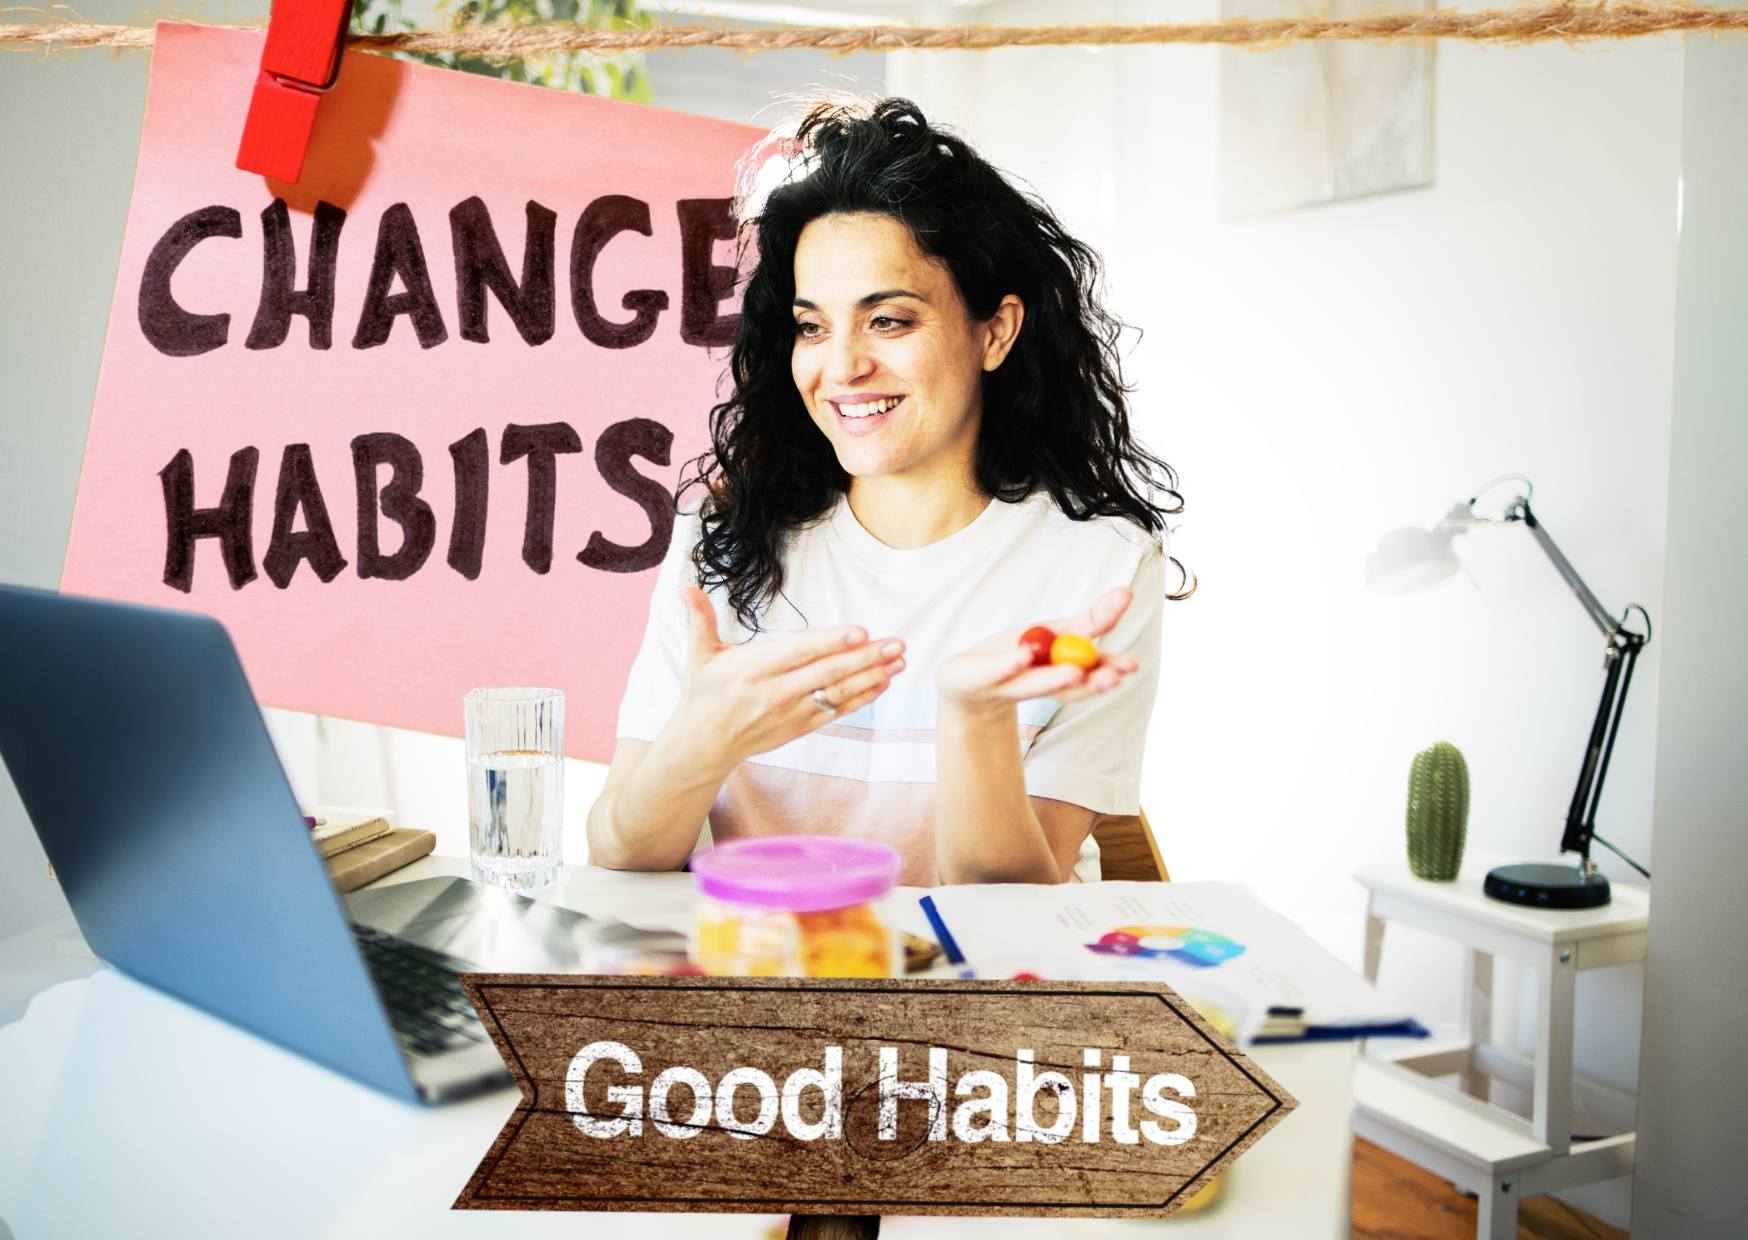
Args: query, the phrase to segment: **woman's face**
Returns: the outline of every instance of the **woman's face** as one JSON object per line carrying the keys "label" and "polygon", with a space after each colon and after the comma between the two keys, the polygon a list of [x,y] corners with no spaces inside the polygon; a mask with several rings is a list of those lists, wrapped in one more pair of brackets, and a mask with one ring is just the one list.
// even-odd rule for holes
{"label": "woman's face", "polygon": [[919,251],[907,226],[887,215],[835,215],[818,218],[803,229],[795,253],[793,379],[814,421],[833,446],[840,465],[853,477],[907,475],[921,479],[961,479],[970,475],[981,417],[981,375],[1001,363],[1017,334],[1023,312],[1018,298],[1010,294],[987,323],[971,320],[945,265]]}

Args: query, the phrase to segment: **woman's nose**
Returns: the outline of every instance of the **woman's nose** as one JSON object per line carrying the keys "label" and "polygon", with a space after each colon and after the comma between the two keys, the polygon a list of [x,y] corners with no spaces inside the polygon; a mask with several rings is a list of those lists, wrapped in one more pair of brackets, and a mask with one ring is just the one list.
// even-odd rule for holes
{"label": "woman's nose", "polygon": [[828,382],[845,383],[859,378],[870,372],[873,366],[873,360],[866,341],[857,332],[844,332],[828,344],[826,375]]}

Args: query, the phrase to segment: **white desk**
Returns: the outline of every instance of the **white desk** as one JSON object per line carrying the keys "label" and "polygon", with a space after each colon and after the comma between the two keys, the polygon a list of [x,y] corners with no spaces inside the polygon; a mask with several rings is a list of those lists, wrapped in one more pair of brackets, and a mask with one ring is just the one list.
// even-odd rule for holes
{"label": "white desk", "polygon": [[[1415,879],[1404,862],[1364,867],[1354,877],[1369,891],[1364,973],[1376,981],[1387,923],[1415,926],[1464,945],[1464,1041],[1455,1047],[1418,1048],[1397,1043],[1377,1058],[1371,1048],[1357,1067],[1358,1134],[1478,1195],[1478,1235],[1483,1240],[1516,1237],[1519,1199],[1632,1173],[1635,1137],[1631,1132],[1578,1142],[1572,1141],[1574,988],[1576,972],[1644,960],[1646,954],[1649,894],[1645,888],[1615,883],[1610,904],[1587,910],[1552,910],[1504,903],[1485,896],[1481,883],[1488,869],[1509,859],[1472,855],[1452,883]],[[1491,1042],[1492,961],[1495,956],[1512,960],[1537,974],[1538,1034],[1534,1061]],[[1490,1103],[1489,1077],[1506,1080],[1531,1092],[1534,1110],[1527,1120]],[[1455,1073],[1460,1077],[1461,1092],[1437,1084],[1430,1078]]]}
{"label": "white desk", "polygon": [[[0,1218],[21,1239],[115,1235],[185,1239],[204,1236],[389,1238],[708,1235],[762,1240],[783,1233],[775,1216],[454,1212],[448,1209],[518,1101],[510,1088],[442,1108],[422,1108],[395,1101],[105,968],[89,978],[58,983],[35,996],[22,1020],[0,1029]],[[1251,1047],[1252,1058],[1296,1097],[1300,1106],[1230,1169],[1222,1196],[1210,1208],[1163,1224],[1185,1240],[1261,1235],[1349,1237],[1354,1044]],[[549,898],[582,911],[649,922],[680,915],[692,899],[689,875],[620,875],[591,867],[571,867]],[[883,1221],[882,1236],[1133,1236],[1136,1223],[1118,1220],[893,1218]],[[466,872],[464,859],[430,857],[382,882]]]}

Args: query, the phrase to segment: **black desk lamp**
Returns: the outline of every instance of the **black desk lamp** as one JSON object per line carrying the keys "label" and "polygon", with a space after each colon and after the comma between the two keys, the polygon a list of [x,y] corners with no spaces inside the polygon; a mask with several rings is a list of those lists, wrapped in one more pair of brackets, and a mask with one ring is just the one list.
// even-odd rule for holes
{"label": "black desk lamp", "polygon": [[[1466,502],[1460,502],[1432,529],[1402,528],[1385,535],[1365,562],[1367,587],[1382,593],[1400,593],[1440,581],[1462,567],[1452,548],[1453,538],[1474,526],[1523,522],[1605,636],[1605,682],[1561,841],[1560,851],[1580,854],[1579,867],[1530,863],[1501,866],[1489,871],[1483,887],[1486,895],[1505,902],[1540,907],[1575,909],[1601,906],[1610,902],[1610,885],[1589,857],[1592,838],[1610,849],[1648,878],[1650,873],[1594,831],[1596,809],[1636,658],[1651,636],[1651,619],[1639,604],[1629,604],[1618,622],[1603,608],[1537,520],[1528,503],[1534,486],[1522,475],[1504,475],[1489,482]],[[1495,484],[1509,480],[1523,482],[1526,492],[1510,501],[1501,518],[1477,518],[1472,510],[1477,497]],[[1647,631],[1642,635],[1625,628],[1625,617],[1636,608],[1645,619]]]}

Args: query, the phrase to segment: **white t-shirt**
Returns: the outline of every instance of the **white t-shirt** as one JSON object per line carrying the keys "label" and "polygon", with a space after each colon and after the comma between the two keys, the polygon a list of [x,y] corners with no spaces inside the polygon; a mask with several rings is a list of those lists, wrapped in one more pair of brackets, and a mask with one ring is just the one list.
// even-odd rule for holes
{"label": "white t-shirt", "polygon": [[[807,628],[857,624],[874,640],[903,638],[906,667],[876,701],[774,750],[746,759],[725,781],[706,824],[714,840],[766,834],[813,833],[880,839],[897,847],[904,859],[900,883],[929,886],[939,883],[933,842],[937,665],[1000,631],[1075,615],[1116,585],[1129,585],[1135,599],[1116,627],[1098,641],[1103,652],[1133,651],[1141,667],[1110,692],[1064,705],[1051,698],[1023,702],[1017,708],[1026,792],[1109,815],[1135,815],[1146,732],[1157,690],[1165,589],[1164,554],[1144,530],[1122,518],[1070,519],[1041,489],[1017,505],[994,500],[970,524],[936,543],[913,549],[890,548],[865,530],[843,498],[825,516],[789,534],[782,591],[768,608],[758,640]],[[698,583],[690,555],[701,534],[697,511],[676,518],[673,541],[658,575],[646,629],[620,708],[617,736],[653,742],[670,718],[680,699],[689,634],[679,583]],[[724,643],[748,639],[720,588],[709,592]],[[1097,879],[1097,853],[1089,835],[1075,874]]]}

